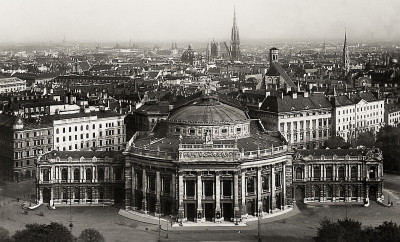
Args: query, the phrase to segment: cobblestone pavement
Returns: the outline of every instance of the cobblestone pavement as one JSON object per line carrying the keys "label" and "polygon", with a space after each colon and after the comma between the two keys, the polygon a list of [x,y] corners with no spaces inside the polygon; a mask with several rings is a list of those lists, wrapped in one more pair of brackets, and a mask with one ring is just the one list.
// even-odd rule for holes
{"label": "cobblestone pavement", "polygon": [[[0,184],[0,226],[9,230],[12,235],[16,230],[23,229],[26,223],[41,223],[58,222],[68,226],[72,220],[73,225],[72,232],[77,237],[84,228],[95,228],[102,232],[107,241],[157,241],[159,235],[158,226],[128,219],[118,215],[118,208],[112,207],[59,207],[55,210],[50,210],[43,206],[33,211],[29,210],[26,215],[20,205],[25,201],[29,204],[28,194],[34,193],[34,184],[30,182],[23,182],[19,183],[12,183]],[[299,204],[294,211],[282,216],[260,221],[260,231],[263,241],[312,241],[312,237],[316,235],[316,229],[319,225],[319,221],[325,217],[335,220],[347,217],[360,221],[365,225],[377,226],[384,221],[393,221],[400,224],[400,203],[394,203],[393,207],[384,207],[373,202],[370,207],[351,205],[309,205]],[[169,241],[217,240],[222,241],[256,241],[258,221],[248,223],[248,227],[183,227],[169,231],[163,230],[159,233],[162,241]],[[397,180],[398,176],[387,176],[388,184],[393,180]],[[395,200],[397,190],[389,190]],[[20,201],[16,200],[19,196]]]}

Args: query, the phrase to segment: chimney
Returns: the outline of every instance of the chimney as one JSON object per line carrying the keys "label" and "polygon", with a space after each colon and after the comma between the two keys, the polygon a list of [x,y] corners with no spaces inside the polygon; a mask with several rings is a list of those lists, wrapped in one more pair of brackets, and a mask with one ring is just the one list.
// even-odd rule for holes
{"label": "chimney", "polygon": [[304,97],[307,98],[309,97],[309,94],[306,90],[304,93]]}
{"label": "chimney", "polygon": [[297,99],[297,92],[292,92],[292,97],[293,99]]}
{"label": "chimney", "polygon": [[271,95],[270,91],[266,91],[265,97],[267,98],[267,97]]}

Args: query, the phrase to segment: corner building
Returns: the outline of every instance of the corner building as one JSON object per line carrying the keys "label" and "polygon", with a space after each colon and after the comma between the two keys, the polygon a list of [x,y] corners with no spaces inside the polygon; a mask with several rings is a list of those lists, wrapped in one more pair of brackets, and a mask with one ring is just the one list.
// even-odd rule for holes
{"label": "corner building", "polygon": [[155,215],[169,215],[176,216],[178,222],[194,221],[198,223],[206,221],[220,222],[225,221],[237,222],[249,216],[256,216],[286,209],[291,202],[291,184],[292,178],[291,158],[285,139],[276,131],[266,132],[259,120],[251,120],[236,100],[230,100],[217,93],[211,93],[206,89],[202,95],[193,95],[174,107],[166,121],[158,123],[152,132],[137,132],[129,142],[124,153],[125,157],[125,174],[126,210],[136,210]]}

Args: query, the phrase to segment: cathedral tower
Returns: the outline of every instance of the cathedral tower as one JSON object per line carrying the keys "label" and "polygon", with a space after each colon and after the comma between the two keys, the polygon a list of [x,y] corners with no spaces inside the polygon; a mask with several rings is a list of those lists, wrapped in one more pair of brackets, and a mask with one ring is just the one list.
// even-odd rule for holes
{"label": "cathedral tower", "polygon": [[231,46],[230,50],[231,54],[231,60],[234,61],[239,60],[240,58],[240,46],[239,31],[236,22],[236,12],[234,7],[234,15],[232,31],[231,36]]}
{"label": "cathedral tower", "polygon": [[343,57],[342,61],[343,61],[344,74],[346,77],[350,70],[350,61],[348,48],[347,43],[347,34],[345,29],[345,35],[343,51]]}

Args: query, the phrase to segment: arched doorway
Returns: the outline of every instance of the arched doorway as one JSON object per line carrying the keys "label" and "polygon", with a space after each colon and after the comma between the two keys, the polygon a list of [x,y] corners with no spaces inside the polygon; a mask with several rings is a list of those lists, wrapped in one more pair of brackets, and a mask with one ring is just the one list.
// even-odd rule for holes
{"label": "arched doorway", "polygon": [[369,189],[369,199],[375,201],[376,201],[377,196],[377,192],[378,190],[376,185],[372,185],[374,186],[370,186]]}
{"label": "arched doorway", "polygon": [[304,187],[302,186],[297,186],[295,190],[295,200],[298,202],[304,202],[305,194]]}
{"label": "arched doorway", "polygon": [[255,202],[252,200],[248,200],[246,206],[247,210],[247,214],[254,216],[255,216]]}
{"label": "arched doorway", "polygon": [[43,188],[43,203],[50,203],[51,196],[51,192],[50,188]]}

